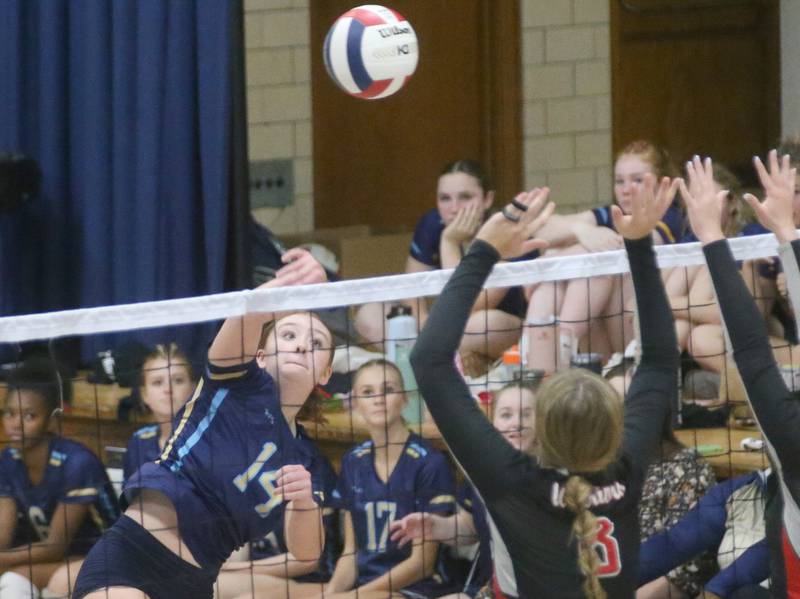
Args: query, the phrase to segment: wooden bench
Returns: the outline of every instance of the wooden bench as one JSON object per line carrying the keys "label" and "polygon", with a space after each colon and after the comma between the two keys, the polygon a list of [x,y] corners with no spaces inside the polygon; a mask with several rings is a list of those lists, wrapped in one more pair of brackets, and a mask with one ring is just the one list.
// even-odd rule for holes
{"label": "wooden bench", "polygon": [[[89,447],[108,464],[114,464],[115,460],[106,449],[107,447],[124,448],[133,432],[147,423],[143,421],[124,423],[116,419],[116,407],[120,398],[130,393],[129,389],[120,388],[116,385],[95,385],[82,380],[74,381],[73,405],[67,408],[57,425],[60,434],[83,443]],[[747,451],[742,449],[740,443],[746,437],[761,438],[759,431],[730,428],[714,428],[710,429],[688,429],[675,431],[678,439],[688,447],[717,446],[718,450],[705,456],[720,478],[737,476],[756,469],[767,467],[768,461],[763,451]],[[343,455],[354,446],[369,438],[367,427],[363,421],[356,413],[342,411],[325,414],[326,422],[322,424],[311,422],[304,423],[310,435],[338,470]],[[446,451],[441,435],[432,422],[411,428],[433,443],[437,447]],[[0,443],[7,441],[0,430]]]}

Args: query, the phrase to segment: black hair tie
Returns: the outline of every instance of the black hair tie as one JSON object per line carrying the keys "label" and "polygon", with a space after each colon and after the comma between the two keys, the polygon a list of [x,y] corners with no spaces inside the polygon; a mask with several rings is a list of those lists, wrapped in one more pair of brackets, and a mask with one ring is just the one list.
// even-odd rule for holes
{"label": "black hair tie", "polygon": [[523,212],[527,211],[528,207],[520,202],[515,198],[510,202],[514,207]]}
{"label": "black hair tie", "polygon": [[507,207],[503,207],[502,212],[503,216],[510,221],[514,222],[516,223],[520,221],[520,217],[517,215],[512,214],[508,212]]}

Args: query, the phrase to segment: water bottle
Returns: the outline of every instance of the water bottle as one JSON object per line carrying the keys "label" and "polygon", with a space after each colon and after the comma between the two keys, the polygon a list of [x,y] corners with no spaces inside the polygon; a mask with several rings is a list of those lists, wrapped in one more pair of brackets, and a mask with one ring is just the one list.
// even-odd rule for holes
{"label": "water bottle", "polygon": [[115,359],[111,350],[105,350],[107,351],[98,352],[98,356],[100,359],[103,371],[111,382],[115,382],[116,379],[115,374]]}
{"label": "water bottle", "polygon": [[387,338],[386,342],[387,358],[397,366],[402,376],[407,402],[402,414],[408,424],[418,424],[424,421],[423,408],[410,362],[410,355],[417,336],[417,324],[410,307],[403,305],[397,305],[392,308],[387,316]]}

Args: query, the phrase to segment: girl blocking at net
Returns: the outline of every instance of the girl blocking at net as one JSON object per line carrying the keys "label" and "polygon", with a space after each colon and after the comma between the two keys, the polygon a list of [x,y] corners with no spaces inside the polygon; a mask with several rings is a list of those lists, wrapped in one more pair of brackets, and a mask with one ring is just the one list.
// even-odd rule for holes
{"label": "girl blocking at net", "polygon": [[[295,418],[317,384],[324,383],[330,375],[331,336],[327,328],[311,313],[297,312],[282,316],[251,314],[226,320],[208,351],[208,365],[190,401],[177,416],[175,431],[157,461],[143,465],[131,478],[124,489],[131,504],[122,517],[92,549],[80,570],[73,597],[112,598],[141,597],[142,592],[152,599],[210,599],[219,567],[236,547],[263,537],[281,523],[280,505],[286,503],[284,524],[290,559],[317,562],[324,544],[324,530],[309,471],[292,461],[296,436]],[[318,283],[326,279],[323,268],[305,251],[296,249],[284,253],[285,266],[262,288]]]}
{"label": "girl blocking at net", "polygon": [[535,426],[536,444],[531,456],[512,447],[484,416],[454,365],[453,357],[472,305],[490,271],[501,255],[515,255],[545,243],[531,238],[553,212],[546,188],[521,195],[487,221],[436,303],[412,353],[411,360],[420,389],[442,435],[488,509],[494,564],[493,584],[495,597],[539,598],[630,597],[635,593],[638,550],[638,504],[646,468],[658,446],[661,430],[677,397],[678,352],[673,320],[653,252],[651,233],[675,196],[677,182],[664,178],[657,188],[650,174],[633,196],[631,213],[625,216],[617,206],[611,208],[616,227],[625,239],[641,321],[646,324],[641,331],[642,359],[624,403],[625,419],[623,426],[623,404],[605,380],[581,368],[553,375],[537,393]]}
{"label": "girl blocking at net", "polygon": [[[717,296],[725,326],[732,344],[734,358],[746,390],[746,395],[767,442],[768,454],[780,480],[780,498],[783,502],[781,530],[766,531],[773,564],[782,564],[783,572],[773,570],[773,589],[791,598],[800,598],[800,454],[800,405],[795,394],[789,391],[776,364],[765,324],[737,269],[732,253],[719,225],[723,193],[714,188],[712,164],[710,158],[703,161],[696,157],[687,165],[689,188],[682,184],[681,193],[686,203],[692,228],[701,243]],[[769,156],[769,172],[757,157],[755,165],[766,194],[764,201],[760,202],[752,195],[745,196],[762,224],[774,232],[780,244],[779,251],[789,287],[796,292],[789,294],[793,302],[800,301],[797,291],[800,280],[800,245],[792,214],[797,209],[796,170],[790,167],[789,156],[784,156],[780,162],[774,149]]]}

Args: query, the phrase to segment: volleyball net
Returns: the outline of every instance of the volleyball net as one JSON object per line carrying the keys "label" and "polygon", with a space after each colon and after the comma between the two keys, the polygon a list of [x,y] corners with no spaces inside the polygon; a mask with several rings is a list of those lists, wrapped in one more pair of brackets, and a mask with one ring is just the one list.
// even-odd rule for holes
{"label": "volleyball net", "polygon": [[[331,332],[331,356],[332,376],[322,387],[316,411],[299,414],[309,439],[340,473],[344,455],[367,451],[374,427],[361,411],[352,375],[361,365],[388,357],[397,362],[406,396],[404,415],[409,428],[434,449],[447,449],[426,412],[406,360],[419,326],[392,333],[395,306],[408,305],[412,316],[425,314],[425,307],[439,294],[452,272],[442,270],[312,285],[232,292],[209,296],[0,318],[0,356],[6,356],[0,388],[4,411],[1,449],[24,458],[44,431],[25,424],[24,381],[14,380],[15,367],[36,357],[64,362],[64,345],[74,358],[82,344],[95,346],[98,338],[111,334],[118,345],[57,371],[59,416],[47,425],[49,430],[88,447],[109,474],[119,495],[123,479],[144,455],[130,456],[132,448],[150,447],[159,456],[170,426],[180,426],[178,409],[192,394],[190,389],[170,404],[168,417],[147,397],[146,374],[189,362],[188,377],[209,376],[203,357],[208,347],[183,347],[179,355],[170,348],[171,338],[161,338],[161,363],[146,362],[155,355],[150,347],[131,352],[125,338],[136,339],[141,330],[178,331],[258,313],[315,312]],[[625,282],[628,266],[625,250],[497,264],[487,282],[486,290],[518,288],[524,308],[511,319],[492,320],[490,310],[474,313],[459,357],[454,357],[474,395],[491,420],[493,396],[511,382],[530,389],[551,371],[585,366],[610,379],[623,394],[636,364],[636,330],[635,303]],[[659,266],[667,277],[683,278],[686,300],[674,302],[676,319],[684,322],[680,404],[675,409],[676,438],[665,439],[661,484],[646,491],[664,499],[646,502],[655,528],[643,524],[643,534],[675,523],[713,480],[738,476],[769,466],[722,332],[717,351],[693,348],[694,329],[714,326],[714,300],[692,304],[691,283],[705,263],[699,243],[656,247]],[[331,518],[325,555],[318,566],[299,568],[287,551],[282,528],[252,542],[224,572],[238,575],[219,582],[219,597],[311,596],[302,584],[319,584],[331,574],[343,545],[342,504],[327,500],[343,493],[331,479],[314,485],[325,497],[326,517]],[[392,522],[415,511],[436,511],[436,500],[448,506],[440,515],[473,507],[445,477],[434,490],[420,488],[409,506],[378,495],[388,492],[378,484],[367,502],[366,527],[356,549],[359,563],[368,564],[373,554],[386,553],[396,561],[409,558],[412,550],[396,546]],[[475,572],[469,561],[478,549],[473,531],[422,548],[439,554],[432,576],[428,566],[411,588],[461,591]],[[766,287],[759,283],[777,255],[777,242],[771,234],[730,240],[736,259],[745,263],[742,273],[769,320],[775,320],[773,306],[781,302],[780,292],[761,294]],[[47,542],[52,516],[30,501],[23,507],[12,482],[0,480],[0,494],[18,501],[16,529],[2,551]],[[796,333],[792,316],[770,328],[778,361],[789,384],[794,386]],[[697,471],[703,480],[677,480],[667,464],[678,447],[697,451],[709,466]],[[720,544],[720,564],[732,561],[759,537],[749,530]],[[584,290],[587,304],[582,320],[564,317],[563,299],[570,284]],[[227,456],[245,472],[244,488],[259,477],[266,460],[250,454]],[[619,292],[599,314],[588,307],[600,285],[617,285]],[[666,496],[683,492],[687,483],[699,491],[684,503],[667,501]],[[56,560],[63,564],[86,552],[79,542]],[[695,593],[709,571],[691,565]],[[376,313],[370,338],[359,325],[359,319]],[[168,369],[162,384],[178,395],[177,383]],[[31,558],[29,572],[39,588],[46,587]],[[427,445],[404,448],[414,458],[426,453]],[[243,348],[230,359],[251,359],[253,352]],[[548,303],[538,315],[526,300]],[[374,462],[400,464],[387,449],[386,458]],[[374,451],[391,443],[373,439]],[[764,501],[757,492],[742,501]],[[392,472],[377,473],[385,485]],[[102,529],[100,519],[93,506],[91,516]],[[454,479],[464,478],[451,466]],[[77,565],[67,568],[73,579]],[[66,596],[56,589],[51,596]]]}

